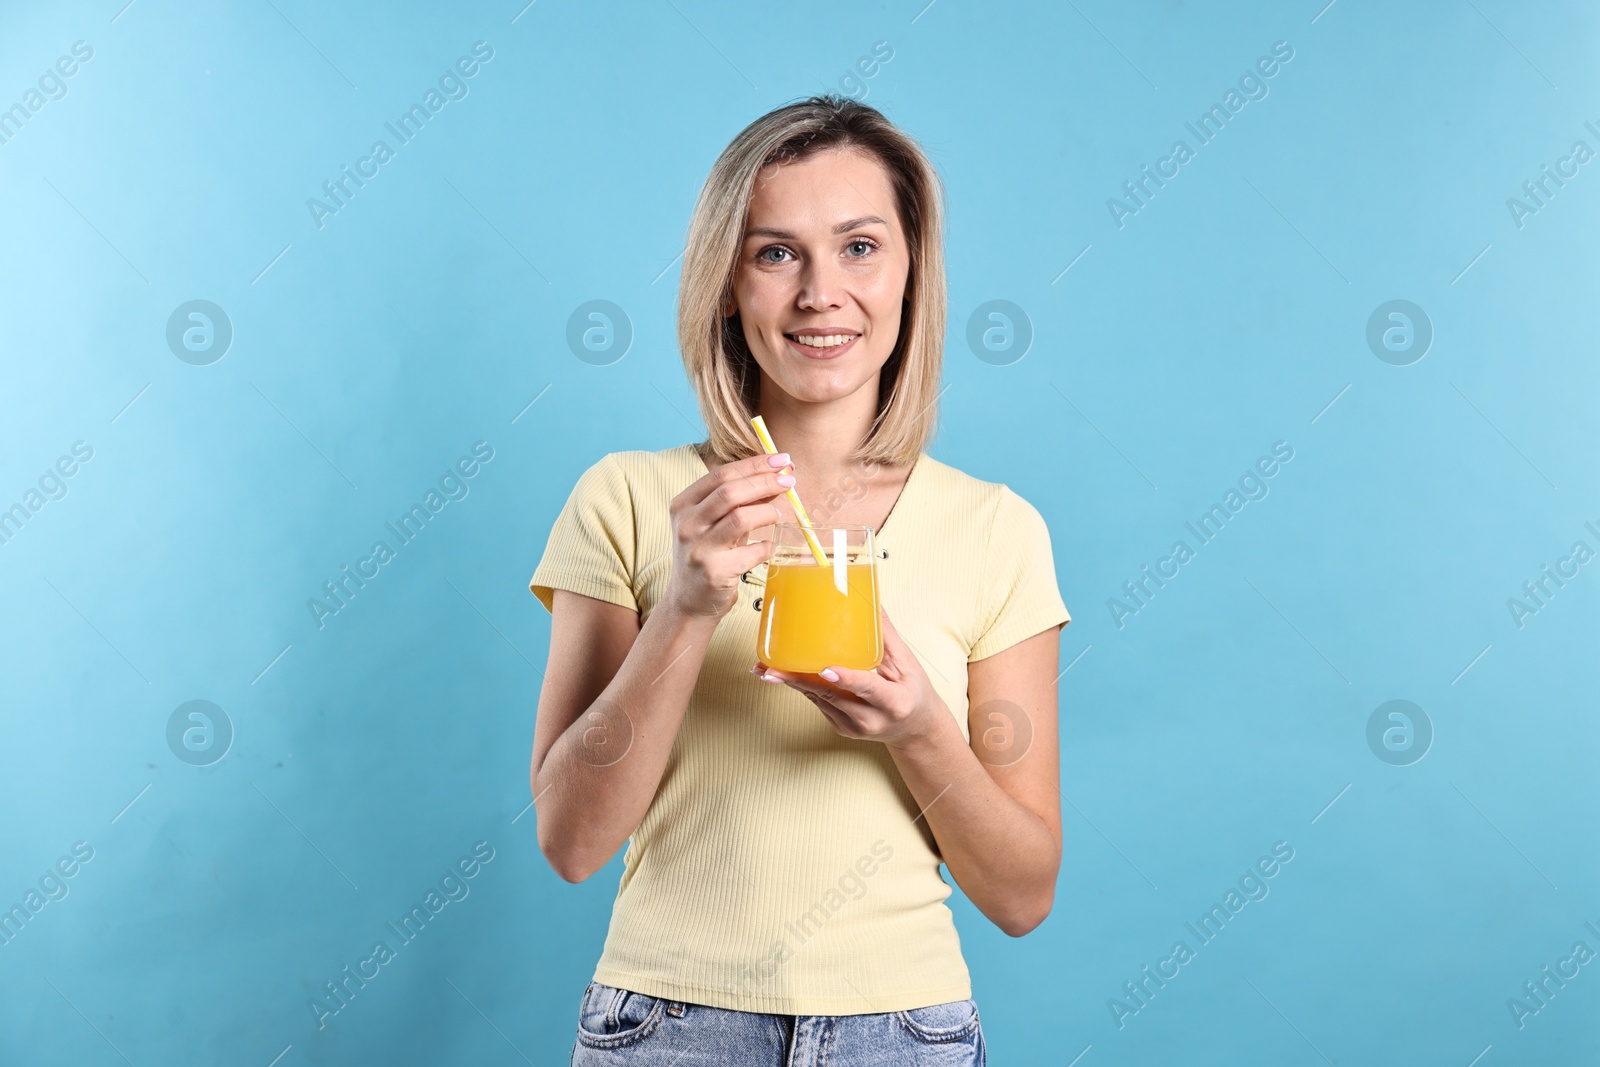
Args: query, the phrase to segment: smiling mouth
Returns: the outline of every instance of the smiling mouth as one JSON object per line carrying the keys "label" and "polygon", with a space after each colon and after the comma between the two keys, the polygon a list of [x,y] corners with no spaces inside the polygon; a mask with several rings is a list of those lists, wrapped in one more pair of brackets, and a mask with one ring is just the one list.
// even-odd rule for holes
{"label": "smiling mouth", "polygon": [[802,334],[784,334],[785,338],[793,348],[808,358],[823,360],[836,358],[851,348],[861,335],[850,331],[838,331],[825,334],[806,333]]}

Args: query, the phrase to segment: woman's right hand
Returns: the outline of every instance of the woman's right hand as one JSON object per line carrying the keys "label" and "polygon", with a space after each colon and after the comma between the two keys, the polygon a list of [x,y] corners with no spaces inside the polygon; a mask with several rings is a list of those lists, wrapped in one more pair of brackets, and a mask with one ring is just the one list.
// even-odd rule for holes
{"label": "woman's right hand", "polygon": [[672,499],[669,509],[674,533],[672,571],[662,604],[687,614],[720,618],[738,601],[738,588],[742,574],[772,557],[772,541],[745,542],[747,534],[784,518],[774,501],[795,483],[788,453],[772,455],[763,454],[728,463],[704,475]]}

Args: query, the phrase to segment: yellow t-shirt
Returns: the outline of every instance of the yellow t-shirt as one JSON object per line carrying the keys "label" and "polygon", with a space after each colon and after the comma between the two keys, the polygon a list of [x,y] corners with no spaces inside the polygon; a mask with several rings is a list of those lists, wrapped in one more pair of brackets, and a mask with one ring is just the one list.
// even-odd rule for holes
{"label": "yellow t-shirt", "polygon": [[[741,583],[740,599],[718,623],[652,805],[628,842],[611,924],[593,980],[663,998],[732,1009],[795,1015],[845,1015],[910,1009],[972,996],[934,837],[884,745],[844,737],[798,692],[753,677],[761,586]],[[881,603],[968,737],[967,665],[1071,619],[1057,588],[1048,530],[1037,510],[1006,486],[977,479],[921,454],[876,539]],[[671,562],[670,499],[708,472],[693,444],[662,450],[609,453],[583,473],[558,516],[529,588],[548,609],[558,587],[650,614],[667,587]]]}

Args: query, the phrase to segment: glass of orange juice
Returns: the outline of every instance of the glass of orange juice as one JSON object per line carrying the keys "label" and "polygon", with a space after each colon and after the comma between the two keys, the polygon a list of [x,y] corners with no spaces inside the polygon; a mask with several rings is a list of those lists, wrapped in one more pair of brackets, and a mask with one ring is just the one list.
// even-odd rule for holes
{"label": "glass of orange juice", "polygon": [[758,659],[777,671],[816,674],[830,665],[869,671],[880,663],[884,652],[873,528],[859,525],[811,525],[810,530],[822,549],[828,565],[821,565],[797,522],[773,523],[773,556],[767,563],[758,635]]}

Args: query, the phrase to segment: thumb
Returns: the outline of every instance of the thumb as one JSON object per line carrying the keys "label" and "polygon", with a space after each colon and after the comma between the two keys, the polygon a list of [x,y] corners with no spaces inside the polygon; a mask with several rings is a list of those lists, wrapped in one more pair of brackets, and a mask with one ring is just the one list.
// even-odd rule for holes
{"label": "thumb", "polygon": [[893,624],[885,608],[880,607],[880,617],[883,633],[884,655],[876,670],[877,676],[893,681],[900,681],[905,679],[908,661],[916,660],[913,652]]}
{"label": "thumb", "polygon": [[735,558],[740,566],[741,573],[751,570],[768,561],[773,549],[773,542],[760,540],[732,549]]}
{"label": "thumb", "polygon": [[898,654],[899,650],[905,647],[905,644],[892,622],[885,607],[880,604],[880,623],[883,633],[886,654]]}

